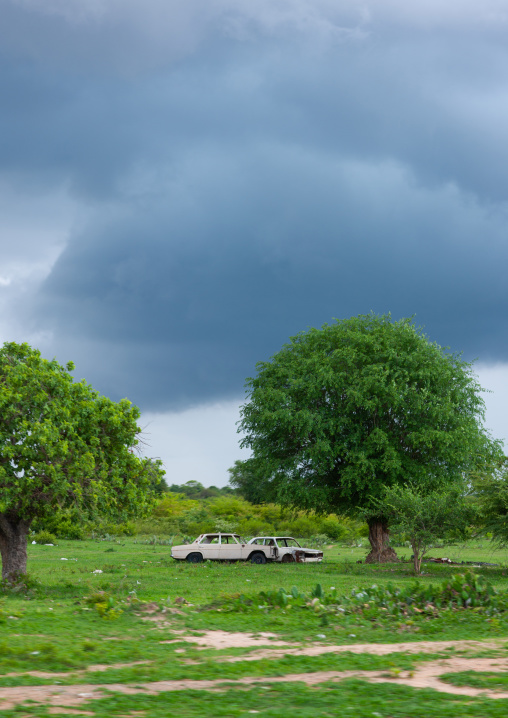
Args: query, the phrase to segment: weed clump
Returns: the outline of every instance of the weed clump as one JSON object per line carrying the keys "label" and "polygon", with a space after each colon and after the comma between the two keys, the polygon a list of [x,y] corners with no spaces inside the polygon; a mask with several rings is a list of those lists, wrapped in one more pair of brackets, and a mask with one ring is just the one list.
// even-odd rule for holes
{"label": "weed clump", "polygon": [[91,595],[84,598],[86,604],[97,612],[100,617],[109,620],[113,620],[119,617],[123,612],[123,611],[110,593],[101,590],[93,593]]}
{"label": "weed clump", "polygon": [[240,594],[223,595],[202,610],[216,610],[226,612],[246,612],[259,611],[268,612],[275,609],[312,611],[320,616],[331,615],[339,616],[356,615],[373,622],[419,616],[435,619],[444,613],[470,610],[491,617],[508,610],[508,595],[498,591],[482,577],[468,570],[463,574],[454,575],[439,586],[423,586],[417,580],[405,587],[397,587],[391,584],[361,589],[353,589],[349,596],[338,596],[336,589],[326,592],[319,583],[308,596],[294,587],[288,592],[282,588],[278,590],[262,591],[254,595]]}

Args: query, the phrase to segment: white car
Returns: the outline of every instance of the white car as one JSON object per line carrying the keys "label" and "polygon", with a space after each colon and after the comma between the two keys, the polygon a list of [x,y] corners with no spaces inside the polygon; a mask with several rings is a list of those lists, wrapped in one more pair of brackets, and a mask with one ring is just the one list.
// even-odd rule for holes
{"label": "white car", "polygon": [[318,550],[302,547],[293,537],[267,536],[253,538],[249,541],[249,545],[261,548],[268,548],[271,552],[271,560],[284,563],[295,562],[303,563],[314,562],[321,562],[323,559],[323,552]]}
{"label": "white car", "polygon": [[185,560],[192,563],[199,563],[205,560],[239,560],[250,561],[256,564],[264,564],[268,561],[276,560],[273,547],[261,545],[252,545],[243,540],[239,535],[231,533],[210,533],[201,535],[191,544],[174,546],[171,550],[171,557],[177,560]]}

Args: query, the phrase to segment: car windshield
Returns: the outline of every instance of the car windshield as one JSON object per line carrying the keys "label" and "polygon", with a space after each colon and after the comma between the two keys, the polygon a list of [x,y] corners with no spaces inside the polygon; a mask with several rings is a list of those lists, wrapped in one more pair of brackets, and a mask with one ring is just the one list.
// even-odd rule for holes
{"label": "car windshield", "polygon": [[277,538],[277,542],[278,546],[283,547],[296,547],[300,548],[300,545],[295,539],[291,538]]}

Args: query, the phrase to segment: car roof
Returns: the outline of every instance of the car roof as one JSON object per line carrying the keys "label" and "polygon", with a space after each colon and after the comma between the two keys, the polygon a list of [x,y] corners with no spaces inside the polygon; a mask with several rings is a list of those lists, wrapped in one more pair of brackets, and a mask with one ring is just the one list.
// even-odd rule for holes
{"label": "car roof", "polygon": [[293,538],[295,537],[285,536],[257,536],[253,538],[260,539],[284,539],[288,539],[297,540]]}

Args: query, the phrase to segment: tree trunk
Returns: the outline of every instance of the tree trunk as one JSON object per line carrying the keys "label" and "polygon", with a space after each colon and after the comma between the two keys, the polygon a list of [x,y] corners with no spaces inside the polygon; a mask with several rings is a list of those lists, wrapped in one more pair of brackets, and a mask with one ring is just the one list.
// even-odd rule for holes
{"label": "tree trunk", "polygon": [[421,547],[419,542],[414,541],[412,542],[413,554],[413,561],[415,574],[418,575],[421,573],[421,566],[423,555],[421,551]]}
{"label": "tree trunk", "polygon": [[378,563],[394,562],[398,561],[397,553],[389,546],[389,531],[386,522],[382,519],[374,519],[369,522],[369,541],[372,549],[365,559],[365,563]]}
{"label": "tree trunk", "polygon": [[0,552],[2,560],[2,579],[14,581],[21,575],[26,574],[27,560],[27,536],[31,522],[12,515],[0,514]]}

